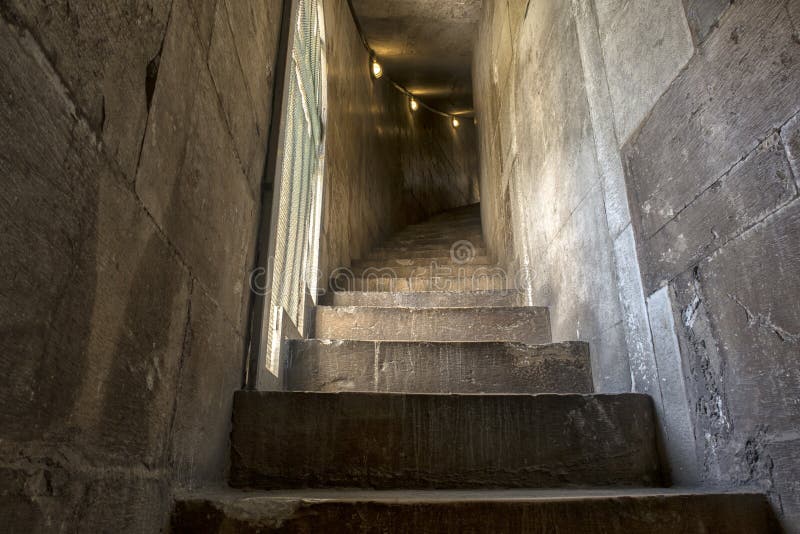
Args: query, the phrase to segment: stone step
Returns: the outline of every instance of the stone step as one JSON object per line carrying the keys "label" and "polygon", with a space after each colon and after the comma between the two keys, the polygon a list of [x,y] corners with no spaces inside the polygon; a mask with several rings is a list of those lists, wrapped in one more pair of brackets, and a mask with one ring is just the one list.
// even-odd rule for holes
{"label": "stone step", "polygon": [[[373,260],[399,258],[424,258],[453,257],[453,252],[449,246],[444,247],[423,248],[411,247],[389,247],[391,248],[378,247],[370,251],[364,259],[369,260]],[[471,249],[470,255],[474,257],[483,256],[487,256],[487,250],[481,247]]]}
{"label": "stone step", "polygon": [[447,395],[367,393],[318,393],[242,391],[235,393],[231,442],[230,486],[239,488],[266,489],[352,487],[379,489],[435,488],[546,488],[572,486],[653,486],[661,483],[652,401],[642,394],[602,395]]}
{"label": "stone step", "polygon": [[483,342],[518,342],[532,344],[546,344],[551,342],[551,333],[548,309],[543,307],[429,308],[331,307],[319,306],[315,309],[314,338],[323,339],[378,341]]}
{"label": "stone step", "polygon": [[487,256],[477,256],[468,261],[455,263],[450,255],[431,258],[410,258],[398,257],[376,260],[355,260],[352,264],[351,270],[355,271],[367,268],[390,268],[416,266],[430,266],[433,262],[437,265],[476,265],[489,266],[493,265],[493,261]]}
{"label": "stone step", "polygon": [[461,291],[498,290],[504,290],[514,287],[515,280],[508,281],[502,273],[477,273],[473,276],[399,277],[395,278],[387,276],[383,277],[368,276],[362,277],[339,276],[332,284],[332,288],[337,291],[379,291],[402,292],[446,291],[457,292]]}
{"label": "stone step", "polygon": [[519,343],[443,343],[297,340],[290,342],[286,389],[297,391],[341,392],[354,391],[429,393],[591,393],[593,389],[588,344],[577,342],[533,346]]}
{"label": "stone step", "polygon": [[525,304],[525,293],[515,289],[511,290],[486,291],[440,292],[433,291],[421,292],[359,292],[355,291],[347,292],[330,292],[322,297],[321,302],[333,306],[394,307],[416,308],[457,307],[510,307],[521,306]]}
{"label": "stone step", "polygon": [[384,491],[358,490],[296,490],[245,492],[229,490],[177,496],[172,518],[172,530],[175,534],[270,533],[279,532],[289,534],[325,532],[416,534],[434,532],[444,534],[480,533],[525,534],[573,533],[590,534],[660,534],[693,533],[763,534],[781,532],[766,497],[757,493],[639,488],[633,489],[519,490],[406,490]]}
{"label": "stone step", "polygon": [[425,237],[419,235],[407,236],[394,236],[386,241],[380,246],[383,248],[403,247],[424,248],[432,248],[447,247],[451,248],[455,245],[468,244],[475,248],[485,248],[485,243],[481,234],[472,234],[470,235],[460,235],[455,237],[444,235],[440,235]]}
{"label": "stone step", "polygon": [[458,224],[448,223],[450,224],[442,224],[423,226],[407,227],[393,234],[391,238],[402,237],[452,237],[473,235],[482,237],[482,228],[480,224],[467,223],[467,224],[462,223]]}
{"label": "stone step", "polygon": [[435,277],[450,278],[454,277],[467,278],[492,277],[506,277],[505,271],[497,266],[474,264],[460,264],[451,262],[441,263],[430,261],[426,263],[420,262],[416,265],[406,266],[385,266],[381,268],[371,266],[352,269],[354,276],[360,278],[406,278]]}

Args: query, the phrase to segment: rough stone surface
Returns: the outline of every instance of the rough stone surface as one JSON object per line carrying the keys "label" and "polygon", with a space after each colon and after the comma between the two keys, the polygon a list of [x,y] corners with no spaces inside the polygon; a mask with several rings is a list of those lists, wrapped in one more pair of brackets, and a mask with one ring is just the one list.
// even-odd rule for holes
{"label": "rough stone surface", "polygon": [[595,5],[610,94],[613,104],[617,136],[621,144],[628,139],[675,77],[694,54],[692,39],[681,0],[596,0]]}
{"label": "rough stone surface", "polygon": [[[136,180],[136,190],[146,207],[202,283],[226,313],[231,322],[242,324],[243,304],[247,296],[244,285],[255,236],[256,201],[235,152],[231,134],[226,124],[211,74],[202,55],[202,49],[189,9],[179,0],[175,5],[169,33],[164,46],[159,90],[154,97]],[[247,92],[243,82],[237,89]],[[212,40],[212,50],[220,45]]]}
{"label": "rough stone surface", "polygon": [[[800,205],[796,201],[703,261],[696,269],[678,278],[671,286],[676,302],[675,313],[682,350],[687,360],[691,380],[687,383],[691,402],[695,409],[693,414],[704,478],[719,483],[756,486],[767,492],[790,533],[796,531],[798,509],[796,476],[798,440],[793,436],[799,411],[795,393],[800,384],[795,363],[800,325],[797,307],[785,306],[786,288],[797,287],[797,271],[786,267],[797,262],[798,251],[795,236],[800,222]],[[764,277],[754,278],[746,274],[758,268]]]}
{"label": "rough stone surface", "polygon": [[781,131],[781,136],[786,152],[798,189],[800,189],[800,113],[787,123]]}
{"label": "rough stone surface", "polygon": [[645,279],[648,291],[653,291],[716,250],[721,246],[795,197],[797,190],[779,135],[771,136],[743,161],[710,186],[651,237],[641,241],[640,255],[647,268]]}
{"label": "rough stone surface", "polygon": [[647,308],[653,341],[653,349],[659,381],[658,395],[655,399],[656,410],[662,430],[662,437],[670,480],[673,484],[684,487],[697,487],[701,482],[701,470],[698,463],[686,386],[687,375],[682,360],[668,287],[664,287],[647,299]]}
{"label": "rough stone surface", "polygon": [[[798,334],[797,297],[798,216],[795,141],[800,55],[795,18],[800,2],[772,1],[731,3],[713,31],[698,46],[696,54],[657,103],[637,134],[622,148],[643,279],[649,293],[668,285],[680,346],[702,483],[731,487],[752,486],[766,491],[788,531],[797,532],[800,509],[796,494],[797,455],[787,451],[796,444],[797,401],[800,381],[797,375]],[[659,364],[659,381],[669,380],[669,372]]]}
{"label": "rough stone surface", "polygon": [[656,106],[636,137],[628,142],[623,150],[635,221],[645,239],[652,236],[735,165],[798,112],[800,108],[795,89],[800,83],[800,49],[794,37],[795,33],[783,0],[768,0],[733,4],[718,30],[712,34]]}
{"label": "rough stone surface", "polygon": [[693,38],[696,44],[700,44],[714,31],[720,19],[731,4],[731,0],[683,0],[686,15]]}
{"label": "rough stone surface", "polygon": [[569,343],[534,346],[516,343],[409,343],[304,340],[293,342],[287,378],[287,389],[297,391],[339,392],[344,391],[370,391],[428,393],[590,393],[592,389],[589,345],[582,343]]}
{"label": "rough stone surface", "polygon": [[328,295],[328,304],[338,307],[367,306],[386,307],[421,308],[432,307],[507,307],[525,305],[524,294],[516,290],[506,290],[504,291],[485,291],[439,292],[432,291],[424,292],[336,292]]}
{"label": "rough stone surface", "polygon": [[[597,391],[629,391],[630,370],[618,326],[623,318],[618,295],[611,221],[617,233],[627,223],[625,214],[618,214],[624,202],[608,202],[605,185],[612,167],[609,154],[618,149],[616,139],[608,142],[604,160],[599,160],[588,95],[585,89],[583,60],[588,47],[583,43],[569,2],[531,2],[522,7],[516,2],[499,1],[485,4],[473,70],[481,154],[481,200],[487,249],[514,278],[517,288],[527,291],[530,302],[551,307],[554,340],[580,339],[593,343],[592,364]],[[626,197],[621,166],[618,160],[617,197]],[[613,122],[602,131],[614,137]]]}
{"label": "rough stone surface", "polygon": [[525,307],[503,308],[390,308],[364,307],[329,307],[321,306],[316,309],[315,337],[321,339],[367,340],[376,341],[505,341],[535,344],[547,343],[551,341],[549,316],[547,308]]}
{"label": "rough stone surface", "polygon": [[[242,359],[242,285],[246,279],[246,260],[255,245],[249,222],[240,215],[254,210],[244,164],[235,155],[236,140],[226,124],[218,90],[235,99],[244,86],[214,87],[207,60],[217,3],[179,0],[115,2],[3,2],[0,8],[0,171],[4,182],[0,198],[0,360],[5,371],[0,382],[0,521],[10,532],[156,532],[164,529],[172,487],[193,487],[223,478],[232,392],[241,387]],[[229,12],[244,9],[270,22],[260,30],[264,41],[276,39],[280,4],[256,2],[229,6]],[[260,51],[264,66],[275,61],[267,44]],[[239,65],[235,49],[227,48],[228,63]],[[224,258],[213,247],[226,247],[235,241]],[[164,152],[151,149],[156,137]]]}
{"label": "rough stone surface", "polygon": [[172,4],[172,0],[134,0],[126,2],[71,2],[67,0],[7,0],[0,7],[0,11],[6,19],[28,29],[42,48],[43,52],[66,87],[81,115],[85,117],[94,134],[103,141],[107,153],[126,177],[133,181],[150,105],[147,96],[152,96],[151,77],[156,72]]}
{"label": "rough stone surface", "polygon": [[242,488],[348,487],[393,488],[438,488],[545,487],[584,485],[654,485],[660,481],[652,406],[648,397],[636,395],[607,396],[551,395],[409,395],[365,393],[340,393],[238,392],[235,397],[230,485]]}
{"label": "rough stone surface", "polygon": [[554,532],[578,532],[590,534],[671,534],[675,532],[728,532],[734,534],[766,534],[777,530],[773,515],[763,496],[754,494],[694,493],[660,490],[581,490],[572,492],[511,490],[477,491],[305,491],[262,492],[246,497],[236,493],[198,495],[179,499],[173,519],[176,532],[198,534],[236,531],[244,533],[340,531],[368,533],[376,530],[412,534],[427,532],[460,534],[464,532],[504,532],[547,534]]}

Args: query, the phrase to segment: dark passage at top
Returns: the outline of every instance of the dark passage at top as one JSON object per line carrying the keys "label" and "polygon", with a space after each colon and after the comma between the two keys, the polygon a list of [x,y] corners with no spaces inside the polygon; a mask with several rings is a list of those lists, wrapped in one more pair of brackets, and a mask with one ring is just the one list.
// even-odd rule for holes
{"label": "dark passage at top", "polygon": [[482,0],[350,0],[368,42],[378,56],[388,76],[411,91],[428,105],[448,113],[472,112],[472,99],[471,65],[473,49],[475,44]]}

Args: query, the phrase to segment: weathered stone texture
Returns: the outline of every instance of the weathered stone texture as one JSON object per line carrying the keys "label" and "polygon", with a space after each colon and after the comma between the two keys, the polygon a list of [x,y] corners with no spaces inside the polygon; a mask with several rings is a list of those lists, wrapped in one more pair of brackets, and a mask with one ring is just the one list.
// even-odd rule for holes
{"label": "weathered stone texture", "polygon": [[800,191],[800,114],[798,114],[783,127],[781,131],[781,137],[786,151],[787,157],[793,173],[798,188]]}
{"label": "weathered stone texture", "polygon": [[[4,180],[0,198],[0,295],[0,359],[5,370],[0,386],[0,464],[4,465],[2,523],[15,531],[157,531],[163,527],[170,488],[177,482],[185,487],[220,478],[224,468],[232,392],[241,386],[244,282],[253,247],[254,195],[243,164],[235,156],[236,141],[220,108],[221,90],[249,99],[247,84],[215,88],[206,62],[217,3],[165,2],[4,2],[0,8],[0,69],[3,73],[0,112],[0,174]],[[261,39],[276,40],[280,6],[267,2],[247,6],[248,13],[259,13]],[[239,65],[233,43],[227,42],[227,62]],[[265,45],[261,65],[272,65],[272,53]],[[263,79],[270,67],[244,77]]]}
{"label": "weathered stone texture", "polygon": [[524,305],[525,301],[524,294],[517,290],[507,290],[503,291],[487,291],[437,292],[433,291],[416,293],[411,292],[337,292],[326,295],[324,302],[329,305],[346,307],[351,306],[404,307],[413,308],[436,307],[506,307]]}
{"label": "weathered stone texture", "polygon": [[506,341],[536,344],[551,342],[549,313],[547,308],[527,307],[503,308],[404,308],[332,307],[318,306],[316,310],[315,337],[321,339],[334,339],[386,341]]}
{"label": "weathered stone texture", "polygon": [[170,11],[171,0],[136,0],[125,2],[111,2],[97,1],[81,2],[37,0],[8,0],[0,8],[6,19],[18,23],[32,32],[60,77],[65,83],[79,110],[87,119],[96,136],[102,139],[110,156],[115,159],[123,173],[130,179],[134,177],[149,106],[147,80],[149,63],[158,60]]}
{"label": "weathered stone texture", "polygon": [[731,0],[683,0],[686,15],[695,43],[702,43],[715,29],[720,19],[731,4]]}
{"label": "weathered stone texture", "polygon": [[233,392],[241,388],[243,377],[242,367],[245,344],[238,330],[199,285],[194,285],[192,296],[192,305],[189,313],[182,367],[177,386],[174,431],[170,450],[176,484],[186,488],[196,487],[201,482],[222,482],[224,473],[220,466],[226,466],[229,447],[230,415],[232,411]]}
{"label": "weathered stone texture", "polygon": [[756,485],[769,493],[788,525],[797,517],[796,480],[797,463],[795,431],[800,409],[795,393],[800,389],[800,375],[797,371],[796,358],[800,344],[800,314],[797,307],[787,303],[788,292],[800,284],[796,266],[800,253],[796,236],[800,228],[800,204],[795,201],[700,263],[694,271],[679,278],[672,284],[677,301],[676,312],[683,354],[687,357],[692,379],[689,389],[699,441],[698,446],[704,460],[704,477],[719,483]]}
{"label": "weathered stone texture", "polygon": [[800,384],[796,361],[800,320],[796,304],[799,223],[796,166],[796,116],[800,107],[796,89],[800,81],[800,49],[794,17],[800,2],[770,0],[759,2],[707,2],[703,14],[719,18],[718,27],[699,41],[697,53],[654,107],[638,133],[628,141],[623,151],[643,279],[649,292],[668,284],[687,378],[687,388],[702,479],[713,484],[757,486],[767,491],[790,531],[796,530],[798,507],[793,479],[798,455],[787,452],[795,440]]}
{"label": "weathered stone texture", "polygon": [[287,380],[288,390],[334,392],[341,391],[375,391],[421,393],[589,393],[593,391],[588,343],[567,343],[544,345],[529,345],[518,343],[419,343],[302,340],[293,342]]}
{"label": "weathered stone texture", "polygon": [[[159,89],[154,98],[135,188],[147,208],[203,284],[226,313],[231,322],[243,325],[243,304],[247,296],[245,289],[246,275],[255,232],[256,200],[238,160],[219,104],[220,100],[202,56],[202,51],[189,9],[179,0],[175,6],[162,58]],[[238,90],[247,91],[242,83]]]}
{"label": "weathered stone texture", "polygon": [[498,1],[485,4],[473,71],[481,153],[481,203],[487,248],[510,274],[524,273],[518,288],[529,291],[534,304],[551,306],[554,340],[580,339],[596,344],[592,354],[594,376],[603,380],[594,384],[601,391],[621,391],[630,388],[630,373],[626,356],[619,344],[619,329],[615,329],[622,319],[610,236],[590,110],[584,80],[580,41],[569,2],[515,2]]}
{"label": "weathered stone texture", "polygon": [[627,140],[646,116],[654,104],[695,52],[681,0],[639,0],[632,2],[625,0],[595,0],[595,7],[611,97],[613,102],[617,136],[621,145]]}
{"label": "weathered stone texture", "polygon": [[645,282],[649,293],[709,255],[746,229],[795,197],[797,190],[780,138],[776,134],[771,136],[743,161],[711,185],[650,238],[641,240],[640,253],[641,260],[647,267]]}
{"label": "weathered stone texture", "polygon": [[656,486],[660,481],[652,406],[649,397],[638,395],[429,395],[354,393],[237,392],[235,400],[232,442],[231,486],[243,488],[351,487],[390,488],[463,488],[597,486],[617,485]]}
{"label": "weathered stone texture", "polygon": [[772,130],[779,128],[800,110],[796,89],[800,82],[800,47],[793,36],[794,30],[782,0],[734,4],[720,27],[703,45],[684,71],[660,100],[637,136],[629,141],[624,150],[626,169],[633,201],[631,207],[642,235],[648,239],[771,134]]}
{"label": "weathered stone texture", "polygon": [[754,494],[709,494],[647,489],[633,490],[526,491],[522,490],[440,491],[407,491],[385,492],[380,496],[364,491],[310,490],[267,492],[245,497],[236,492],[206,494],[179,499],[173,523],[177,533],[210,534],[229,531],[264,534],[270,532],[293,533],[345,531],[355,533],[371,533],[377,530],[401,534],[414,534],[428,532],[459,534],[466,532],[511,532],[523,534],[546,534],[554,532],[579,532],[583,534],[670,534],[677,532],[725,532],[733,534],[767,534],[777,529],[770,508],[763,496]]}

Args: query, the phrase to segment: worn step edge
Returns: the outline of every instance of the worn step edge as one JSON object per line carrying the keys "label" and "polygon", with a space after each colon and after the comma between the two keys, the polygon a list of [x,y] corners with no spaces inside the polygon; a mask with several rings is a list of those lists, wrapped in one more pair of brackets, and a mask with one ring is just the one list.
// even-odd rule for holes
{"label": "worn step edge", "polygon": [[662,478],[656,442],[656,425],[652,399],[643,394],[539,395],[486,394],[329,393],[237,391],[234,400],[230,479],[231,487],[262,489],[357,487],[380,489],[423,488],[475,489],[479,488],[659,486]]}
{"label": "worn step edge", "polygon": [[375,341],[449,341],[518,342],[537,345],[552,343],[549,309],[545,307],[471,307],[429,308],[316,306],[313,338],[329,339]]}
{"label": "worn step edge", "polygon": [[400,342],[323,340],[290,340],[286,376],[287,389],[291,391],[315,391],[328,392],[351,391],[438,393],[593,393],[589,345],[583,342],[569,342],[538,345],[503,342]]}
{"label": "worn step edge", "polygon": [[615,490],[454,490],[378,491],[348,490],[252,491],[224,490],[177,494],[171,520],[174,533],[213,534],[226,532],[259,533],[342,532],[389,532],[405,534],[424,532],[442,532],[446,533],[481,532],[540,534],[555,532],[579,532],[589,534],[672,534],[676,532],[725,532],[733,534],[764,534],[780,531],[774,514],[765,496],[758,493],[658,489],[647,488]]}
{"label": "worn step edge", "polygon": [[322,305],[350,307],[356,306],[363,307],[393,307],[426,308],[489,307],[510,307],[526,305],[526,296],[523,291],[515,289],[503,290],[470,291],[454,292],[431,291],[413,292],[389,292],[361,291],[327,292],[321,299]]}
{"label": "worn step edge", "polygon": [[373,267],[377,268],[388,267],[407,267],[417,265],[425,266],[434,263],[438,265],[475,265],[490,266],[494,265],[490,257],[486,256],[477,256],[465,261],[455,261],[450,255],[427,258],[406,258],[402,257],[379,259],[381,260],[353,260],[351,270]]}

